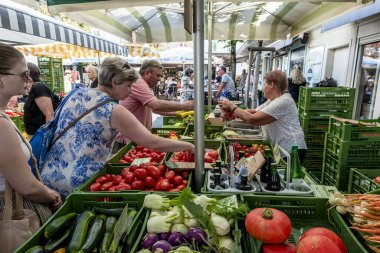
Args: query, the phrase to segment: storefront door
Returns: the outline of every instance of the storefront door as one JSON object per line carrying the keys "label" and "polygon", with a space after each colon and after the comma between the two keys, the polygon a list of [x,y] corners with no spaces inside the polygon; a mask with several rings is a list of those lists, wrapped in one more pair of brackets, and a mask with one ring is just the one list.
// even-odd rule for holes
{"label": "storefront door", "polygon": [[379,86],[380,68],[380,42],[374,42],[376,43],[367,44],[363,45],[363,50],[360,73],[361,73],[359,92],[360,119],[372,119],[380,117],[380,90]]}

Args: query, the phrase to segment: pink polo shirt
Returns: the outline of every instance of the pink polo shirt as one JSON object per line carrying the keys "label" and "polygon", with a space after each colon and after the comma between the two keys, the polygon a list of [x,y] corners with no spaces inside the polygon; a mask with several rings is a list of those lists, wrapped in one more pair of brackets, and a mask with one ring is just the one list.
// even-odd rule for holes
{"label": "pink polo shirt", "polygon": [[150,130],[152,125],[152,109],[145,105],[149,102],[158,98],[154,94],[153,90],[147,84],[144,79],[140,78],[132,85],[132,91],[130,95],[124,100],[120,101],[121,106],[122,105],[132,113],[146,128]]}

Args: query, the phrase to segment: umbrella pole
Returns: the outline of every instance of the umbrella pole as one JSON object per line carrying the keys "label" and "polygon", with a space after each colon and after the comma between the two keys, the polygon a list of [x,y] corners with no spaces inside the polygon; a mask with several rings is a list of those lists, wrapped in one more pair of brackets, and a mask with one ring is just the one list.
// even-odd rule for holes
{"label": "umbrella pole", "polygon": [[[251,109],[255,109],[253,108],[257,107],[258,91],[258,85],[260,69],[261,57],[261,51],[258,51],[256,54],[254,74],[254,89],[252,93],[252,100],[253,102],[251,106]],[[262,47],[262,41],[258,41],[259,47]]]}
{"label": "umbrella pole", "polygon": [[212,3],[208,2],[208,6],[209,14],[207,15],[208,19],[208,113],[211,113],[212,111],[212,97],[213,97],[211,81],[212,81],[212,35],[212,19],[213,17],[211,13],[210,15],[211,9],[211,4]]}
{"label": "umbrella pole", "polygon": [[248,67],[248,78],[245,84],[245,89],[246,93],[245,96],[245,106],[249,107],[249,97],[250,85],[251,80],[252,64],[252,59],[253,51],[248,48],[249,52]]}
{"label": "umbrella pole", "polygon": [[204,0],[199,0],[197,1],[193,1],[193,6],[195,14],[194,19],[195,22],[193,27],[195,30],[193,34],[194,38],[194,60],[195,66],[194,70],[195,76],[195,124],[194,123],[195,131],[195,192],[200,193],[204,180],[204,115],[204,53]]}

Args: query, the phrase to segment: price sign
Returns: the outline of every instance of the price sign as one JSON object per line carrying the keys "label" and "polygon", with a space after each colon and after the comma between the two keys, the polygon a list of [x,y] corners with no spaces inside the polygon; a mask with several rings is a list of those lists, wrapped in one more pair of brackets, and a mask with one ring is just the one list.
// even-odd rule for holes
{"label": "price sign", "polygon": [[253,156],[249,157],[248,167],[247,167],[249,172],[248,175],[248,180],[251,181],[259,169],[264,165],[265,161],[265,159],[261,152],[255,152],[257,153]]}

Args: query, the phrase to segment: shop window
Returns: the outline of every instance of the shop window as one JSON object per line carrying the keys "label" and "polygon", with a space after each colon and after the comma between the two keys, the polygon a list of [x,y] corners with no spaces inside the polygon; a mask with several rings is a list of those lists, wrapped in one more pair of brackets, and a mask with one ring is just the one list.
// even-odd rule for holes
{"label": "shop window", "polygon": [[303,72],[304,68],[305,48],[304,46],[299,48],[298,48],[291,51],[290,56],[289,71],[293,70],[296,66],[297,67]]}
{"label": "shop window", "polygon": [[361,76],[359,92],[360,100],[361,101],[360,116],[361,119],[372,119],[380,117],[380,91],[379,87],[380,65],[380,41],[375,43],[367,44],[363,46],[363,53],[361,69]]}

